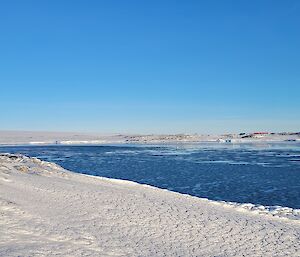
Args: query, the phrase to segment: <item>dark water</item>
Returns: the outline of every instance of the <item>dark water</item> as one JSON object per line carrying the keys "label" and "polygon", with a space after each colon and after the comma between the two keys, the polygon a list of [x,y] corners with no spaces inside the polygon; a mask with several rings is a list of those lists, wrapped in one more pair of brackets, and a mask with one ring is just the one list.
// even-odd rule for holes
{"label": "dark water", "polygon": [[207,144],[172,146],[34,146],[0,147],[0,152],[20,153],[56,163],[70,170],[81,173],[129,180],[192,195],[211,199],[237,202],[242,203],[248,202],[256,204],[285,206],[295,208],[300,208],[300,143],[295,142],[284,144],[260,144],[256,145],[250,144]]}

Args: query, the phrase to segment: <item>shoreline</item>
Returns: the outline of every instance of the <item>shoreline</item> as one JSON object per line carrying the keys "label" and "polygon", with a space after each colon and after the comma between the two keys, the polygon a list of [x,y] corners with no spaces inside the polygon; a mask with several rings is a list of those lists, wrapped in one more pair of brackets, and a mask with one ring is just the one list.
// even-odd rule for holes
{"label": "shoreline", "polygon": [[[300,237],[300,226],[299,221],[285,218],[255,213],[246,209],[197,197],[186,195],[128,181],[98,177],[75,173],[63,169],[55,164],[28,157],[12,155],[0,155],[0,190],[1,210],[6,218],[1,221],[0,226],[5,229],[5,241],[0,237],[1,253],[7,256],[14,256],[27,250],[31,251],[33,257],[42,248],[47,248],[52,253],[56,252],[54,245],[61,246],[61,252],[57,252],[58,256],[68,255],[68,249],[72,249],[72,256],[78,256],[83,253],[88,253],[106,256],[142,256],[168,256],[238,256],[242,253],[248,256],[297,256],[300,250],[296,242]],[[34,248],[25,234],[34,235],[41,226],[43,230],[38,232],[39,237],[53,233],[55,240],[47,243],[37,242]],[[12,235],[12,231],[21,224],[26,233]],[[82,239],[77,238],[75,230],[79,236],[84,233],[88,236],[87,243],[82,243]],[[34,225],[22,219],[30,216],[31,223],[42,219],[41,223]],[[81,241],[79,247],[75,247],[72,243]],[[268,238],[268,243],[264,244],[264,238]],[[18,210],[23,214],[18,216]],[[21,248],[15,249],[18,244]],[[9,227],[12,222],[13,226]]]}
{"label": "shoreline", "polygon": [[24,132],[20,131],[0,131],[0,145],[4,146],[15,145],[96,145],[119,144],[146,144],[144,145],[152,144],[161,145],[168,144],[195,144],[208,143],[231,144],[264,143],[272,143],[290,142],[300,143],[300,132],[271,133],[264,134],[258,133],[225,134],[219,135],[193,134],[149,134],[145,135],[139,134],[113,134],[107,135],[82,133],[52,132],[32,132],[28,131]]}
{"label": "shoreline", "polygon": [[196,145],[203,145],[207,144],[224,146],[245,145],[250,144],[248,145],[253,145],[258,144],[256,145],[269,144],[300,144],[300,140],[293,141],[275,140],[250,140],[248,141],[227,142],[209,141],[178,141],[156,142],[121,142],[91,143],[62,143],[56,144],[52,142],[34,143],[30,142],[26,143],[8,143],[10,144],[0,142],[0,147],[16,147],[21,146],[25,147],[54,146],[108,146],[124,146],[128,147],[133,146],[133,147],[142,146],[148,147],[152,146],[153,147],[158,146],[156,147],[165,146],[178,146],[183,145],[181,146]]}
{"label": "shoreline", "polygon": [[300,209],[285,206],[256,204],[248,202],[238,202],[219,200],[212,200],[207,198],[174,191],[167,189],[161,188],[151,185],[141,183],[134,181],[124,179],[110,178],[101,176],[93,175],[86,174],[72,171],[64,168],[54,162],[45,161],[35,157],[30,157],[25,155],[19,154],[4,153],[0,153],[0,158],[4,156],[17,156],[20,158],[25,158],[39,162],[47,166],[53,166],[59,169],[78,175],[86,177],[90,177],[94,179],[99,179],[103,181],[110,181],[122,184],[126,184],[136,186],[147,187],[155,189],[173,193],[188,197],[196,198],[202,201],[206,201],[212,204],[225,206],[223,207],[228,208],[232,208],[238,211],[244,212],[248,212],[254,215],[264,215],[270,218],[276,218],[289,220],[300,224]]}

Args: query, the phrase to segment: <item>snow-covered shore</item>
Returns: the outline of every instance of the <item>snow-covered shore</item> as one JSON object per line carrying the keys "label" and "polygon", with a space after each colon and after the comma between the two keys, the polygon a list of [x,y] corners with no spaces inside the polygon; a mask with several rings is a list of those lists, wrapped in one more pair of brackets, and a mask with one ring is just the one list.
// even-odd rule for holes
{"label": "snow-covered shore", "polygon": [[28,157],[2,154],[0,158],[0,256],[163,256],[300,256],[300,224],[298,220],[269,215],[234,206],[171,192],[127,181],[102,178],[78,174],[67,171],[56,165]]}
{"label": "snow-covered shore", "polygon": [[180,143],[188,143],[215,142],[224,143],[228,142],[233,143],[254,143],[277,142],[293,141],[300,142],[300,133],[281,133],[255,134],[227,134],[221,135],[179,134],[167,134],[161,135],[157,134],[145,135],[113,134],[109,135],[86,133],[56,132],[43,132],[21,131],[0,131],[0,145],[47,145],[51,144],[74,145],[90,145],[113,144],[157,144]]}

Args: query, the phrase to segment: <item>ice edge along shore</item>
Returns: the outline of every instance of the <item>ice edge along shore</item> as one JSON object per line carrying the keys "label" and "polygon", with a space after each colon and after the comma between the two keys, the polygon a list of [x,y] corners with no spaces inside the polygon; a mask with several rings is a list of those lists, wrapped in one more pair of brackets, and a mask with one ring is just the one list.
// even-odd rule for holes
{"label": "ice edge along shore", "polygon": [[0,153],[0,157],[15,158],[18,162],[27,161],[32,161],[39,164],[43,167],[52,168],[56,170],[62,170],[66,172],[76,173],[81,176],[91,177],[97,179],[109,181],[120,184],[125,184],[129,185],[147,187],[169,192],[194,198],[209,202],[209,203],[217,205],[221,205],[228,208],[233,208],[238,211],[243,212],[249,212],[253,214],[266,215],[270,217],[291,220],[295,221],[300,223],[300,209],[296,209],[288,207],[280,206],[267,206],[258,204],[248,203],[239,203],[235,202],[210,200],[210,199],[177,192],[166,189],[162,189],[157,187],[128,180],[120,179],[108,178],[104,177],[78,173],[65,169],[59,165],[53,162],[44,161],[34,157],[30,157],[20,154]]}

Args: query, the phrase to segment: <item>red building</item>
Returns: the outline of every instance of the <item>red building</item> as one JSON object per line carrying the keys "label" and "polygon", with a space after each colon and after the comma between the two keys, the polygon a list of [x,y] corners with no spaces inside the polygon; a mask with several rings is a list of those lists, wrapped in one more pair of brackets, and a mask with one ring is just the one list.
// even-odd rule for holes
{"label": "red building", "polygon": [[257,135],[265,135],[270,133],[268,132],[255,132],[252,134]]}

